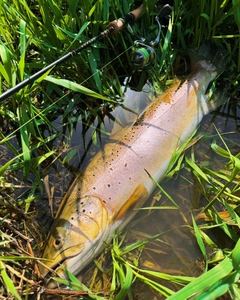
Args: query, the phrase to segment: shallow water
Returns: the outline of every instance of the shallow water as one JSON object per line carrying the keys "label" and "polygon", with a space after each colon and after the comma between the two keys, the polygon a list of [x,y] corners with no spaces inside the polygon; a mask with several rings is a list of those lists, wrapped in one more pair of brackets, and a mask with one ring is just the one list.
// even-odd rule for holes
{"label": "shallow water", "polygon": [[[183,168],[170,179],[164,179],[160,184],[180,207],[176,210],[167,209],[140,211],[127,227],[127,234],[125,238],[126,245],[162,232],[161,238],[146,245],[140,256],[139,267],[145,269],[149,269],[173,275],[198,276],[204,271],[205,266],[204,261],[191,228],[192,224],[191,217],[197,215],[206,203],[196,179],[189,168]],[[125,93],[124,102],[113,111],[111,115],[119,121],[114,123],[107,115],[104,119],[105,126],[101,126],[101,133],[94,134],[95,128],[98,124],[97,120],[85,134],[82,133],[83,128],[80,116],[75,129],[71,131],[62,125],[63,121],[60,116],[55,122],[55,126],[64,134],[57,139],[53,145],[64,159],[71,151],[76,151],[66,167],[59,160],[55,160],[50,167],[44,170],[43,174],[46,174],[45,183],[52,195],[45,194],[36,206],[38,213],[37,221],[43,232],[43,237],[47,234],[52,222],[52,217],[72,180],[78,171],[83,171],[89,161],[108,139],[109,133],[118,129],[134,121],[138,115],[150,101],[148,97],[154,98],[154,94],[150,92],[146,85],[144,92],[136,92],[129,90]],[[215,169],[223,168],[227,161],[215,154],[211,148],[211,143],[215,141],[224,148],[222,143],[216,131],[218,129],[232,153],[236,155],[240,150],[240,141],[239,137],[240,123],[240,109],[235,102],[233,111],[229,110],[230,105],[223,106],[220,111],[207,115],[202,121],[197,134],[203,133],[204,137],[186,151],[188,156],[194,155],[199,167],[203,166]],[[147,299],[165,299],[139,280],[133,284],[131,294],[128,299],[142,300]],[[100,291],[105,295],[109,295],[110,278],[99,273],[96,281],[92,287],[93,291]],[[167,206],[172,205],[170,201],[156,190],[144,206]],[[231,242],[218,230],[212,230],[210,234],[212,239],[223,248],[232,248]],[[96,266],[92,262],[80,275],[81,280],[88,285],[92,282],[92,276]],[[1,160],[2,164],[10,158],[9,154],[4,145],[1,145]],[[111,267],[111,260],[109,252],[103,264],[106,270]],[[179,286],[163,281],[158,281],[174,290],[178,290]],[[15,199],[23,194],[24,184],[23,188],[14,191]],[[47,299],[56,299],[56,295],[49,298]],[[137,250],[133,255],[140,255]],[[39,236],[35,238],[39,243]],[[19,179],[22,174],[18,174]]]}
{"label": "shallow water", "polygon": [[[188,168],[184,168],[172,178],[163,180],[161,185],[171,196],[180,208],[176,210],[163,209],[163,210],[140,211],[128,227],[128,232],[125,243],[130,243],[163,232],[161,239],[148,244],[142,252],[140,260],[140,267],[154,270],[174,275],[197,276],[201,274],[205,268],[204,261],[191,228],[191,223],[192,214],[197,215],[206,202],[200,191],[198,183],[194,176]],[[69,164],[82,172],[89,161],[108,139],[108,134],[112,129],[115,131],[133,121],[149,101],[145,93],[139,93],[128,90],[125,95],[125,100],[122,106],[117,107],[112,114],[119,122],[113,126],[113,121],[106,116],[104,120],[106,128],[102,127],[102,133],[95,136],[96,140],[92,138],[94,131],[94,125],[83,137],[81,120],[80,119],[70,141],[68,141],[70,148],[64,155],[73,149],[77,151]],[[216,127],[222,135],[233,154],[240,152],[239,132],[240,118],[240,109],[236,107],[236,114],[232,113],[227,105],[219,111],[208,115],[202,121],[198,133],[204,133],[204,137],[186,151],[188,156],[194,155],[199,166],[206,166],[212,169],[223,168],[226,161],[214,153],[211,149],[211,143],[215,141],[222,146],[222,142],[216,133]],[[71,168],[64,168],[57,160],[53,167],[48,170],[49,176],[48,185],[54,188],[54,212],[74,176]],[[141,282],[137,282],[133,285],[132,294],[133,299],[165,299]],[[154,206],[173,205],[163,194],[157,202],[154,193],[144,206],[151,206],[154,202]],[[214,230],[211,237],[221,243],[223,247],[232,247],[228,240],[222,241],[221,233]],[[82,279],[88,284],[91,280],[93,263],[91,264]],[[51,225],[49,209],[46,208],[45,223],[41,215],[43,227],[47,228]],[[176,291],[179,287],[163,282],[161,282]],[[55,126],[61,127],[61,118],[55,122]],[[108,293],[106,285],[102,284],[102,292]],[[67,131],[64,136],[69,136]],[[85,150],[86,146],[88,150],[86,154]]]}

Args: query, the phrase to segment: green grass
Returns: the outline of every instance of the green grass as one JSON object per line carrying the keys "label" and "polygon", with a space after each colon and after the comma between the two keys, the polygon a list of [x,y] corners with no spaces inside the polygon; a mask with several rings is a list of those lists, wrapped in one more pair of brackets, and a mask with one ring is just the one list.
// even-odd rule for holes
{"label": "green grass", "polygon": [[[0,166],[0,214],[3,218],[0,225],[1,244],[0,263],[0,280],[3,287],[0,292],[6,299],[11,295],[17,299],[23,299],[36,290],[33,283],[37,283],[37,275],[29,261],[33,260],[27,240],[20,233],[39,241],[39,229],[30,223],[36,212],[34,204],[44,190],[43,179],[51,167],[56,168],[56,162],[62,166],[69,166],[78,156],[78,148],[70,148],[71,138],[78,123],[83,122],[83,135],[91,126],[96,117],[101,124],[104,113],[108,114],[114,107],[121,103],[123,96],[122,85],[125,77],[132,72],[130,64],[130,54],[135,38],[125,31],[100,41],[73,58],[52,69],[32,84],[27,86],[0,104],[0,147],[4,150]],[[215,299],[228,291],[230,299],[239,298],[239,265],[238,261],[239,241],[236,230],[239,226],[239,172],[240,168],[239,153],[232,153],[231,149],[232,141],[225,138],[217,129],[208,140],[212,150],[222,163],[217,169],[207,165],[203,156],[201,163],[193,145],[188,152],[179,152],[174,155],[168,177],[172,180],[183,170],[192,174],[200,192],[207,199],[203,211],[212,223],[197,224],[193,219],[188,228],[195,236],[206,265],[203,275],[196,277],[171,275],[143,268],[139,265],[140,255],[135,255],[167,232],[151,236],[132,244],[126,245],[120,242],[121,236],[115,237],[111,250],[113,265],[105,275],[110,279],[108,294],[122,300],[125,295],[130,299],[133,283],[142,282],[158,293],[171,299],[185,299],[191,296],[195,299],[206,299],[210,295]],[[79,46],[106,29],[108,22],[123,16],[142,2],[138,1],[92,1],[68,1],[52,0],[12,1],[0,0],[0,94]],[[229,67],[218,82],[227,87],[230,99],[239,99],[240,44],[240,0],[226,1],[175,1],[170,21],[165,20],[157,53],[156,66],[148,72],[148,79],[158,91],[164,89],[172,82],[174,71],[178,66],[179,57],[185,57],[186,49],[198,47],[205,39],[220,47],[226,48],[229,53]],[[134,33],[152,39],[156,36],[157,27],[154,19],[160,8],[161,1],[144,0],[145,12],[133,26]],[[219,251],[220,245],[213,241],[209,232],[213,228],[219,228],[227,239],[231,239],[232,247]],[[95,149],[99,149],[100,139],[99,131],[105,131],[99,124],[92,132],[91,142],[95,144]],[[89,288],[84,286],[70,275],[76,289],[89,292]],[[238,109],[236,101],[229,101],[230,110],[229,115],[234,116]],[[99,299],[98,286],[91,283],[90,289],[94,291],[90,298]],[[218,214],[219,208],[229,211],[229,220],[225,220]],[[210,251],[220,253],[220,257],[213,262],[209,257]],[[162,197],[166,197],[175,203],[174,196],[166,192],[159,186],[163,190]],[[41,248],[41,244],[37,242],[33,245],[36,254]],[[24,261],[26,273],[18,262],[19,258]],[[57,126],[55,120],[61,116],[61,127]],[[16,218],[21,224],[20,229],[15,222]],[[129,254],[133,255],[134,259],[129,259]],[[87,143],[82,148],[89,148]],[[174,284],[170,287],[166,282]],[[203,134],[203,139],[209,137]]]}

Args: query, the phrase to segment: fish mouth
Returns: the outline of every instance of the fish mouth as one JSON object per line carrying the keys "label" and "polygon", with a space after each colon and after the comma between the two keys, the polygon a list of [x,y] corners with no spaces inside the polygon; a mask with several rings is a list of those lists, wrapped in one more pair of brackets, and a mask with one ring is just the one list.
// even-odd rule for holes
{"label": "fish mouth", "polygon": [[[51,273],[55,274],[61,277],[58,271],[60,269],[64,270],[63,269],[64,263],[68,260],[77,256],[81,254],[81,252],[85,249],[81,248],[78,252],[64,257],[60,260],[54,264],[50,266],[46,265],[45,264],[41,266],[41,268],[46,270],[45,272],[41,272],[43,273],[42,276],[45,280],[49,280],[51,276],[50,277]],[[74,246],[71,246],[66,249],[65,249],[59,254],[55,257],[62,255],[60,254],[63,253],[68,250],[75,247],[77,245],[72,245]],[[63,273],[64,273],[64,271],[60,272]],[[83,244],[80,245],[83,246]],[[56,258],[53,259],[56,260]]]}
{"label": "fish mouth", "polygon": [[[63,279],[68,280],[70,280],[69,279],[66,272],[65,273],[65,268],[67,268],[66,263],[64,266],[64,263],[68,260],[77,256],[82,253],[82,248],[80,251],[75,254],[62,258],[61,261],[60,261],[56,263],[51,267],[47,267],[47,272],[43,275],[44,281],[44,286],[49,289],[54,289],[58,288],[63,284],[54,280],[53,277],[55,275]],[[70,247],[67,249],[71,248],[73,247]]]}

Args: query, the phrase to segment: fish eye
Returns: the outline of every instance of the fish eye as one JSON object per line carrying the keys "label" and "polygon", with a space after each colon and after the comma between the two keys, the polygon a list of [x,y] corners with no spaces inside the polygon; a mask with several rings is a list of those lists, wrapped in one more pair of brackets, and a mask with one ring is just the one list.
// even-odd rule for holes
{"label": "fish eye", "polygon": [[59,237],[57,237],[54,241],[54,247],[57,249],[61,248],[63,244],[63,239]]}

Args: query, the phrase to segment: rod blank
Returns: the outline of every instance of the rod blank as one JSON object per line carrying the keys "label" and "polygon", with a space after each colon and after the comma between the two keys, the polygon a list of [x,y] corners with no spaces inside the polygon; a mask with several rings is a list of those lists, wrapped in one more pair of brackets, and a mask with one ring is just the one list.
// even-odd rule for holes
{"label": "rod blank", "polygon": [[32,83],[39,78],[49,70],[55,67],[56,66],[61,64],[71,58],[85,49],[97,41],[107,36],[111,33],[115,34],[120,32],[127,24],[134,21],[139,17],[142,12],[143,8],[143,4],[134,10],[129,13],[124,17],[109,23],[109,25],[107,29],[99,34],[98,36],[94,37],[85,43],[80,46],[77,50],[73,50],[57,60],[36,73],[3,93],[0,96],[0,101],[2,101],[13,95],[26,86]]}

